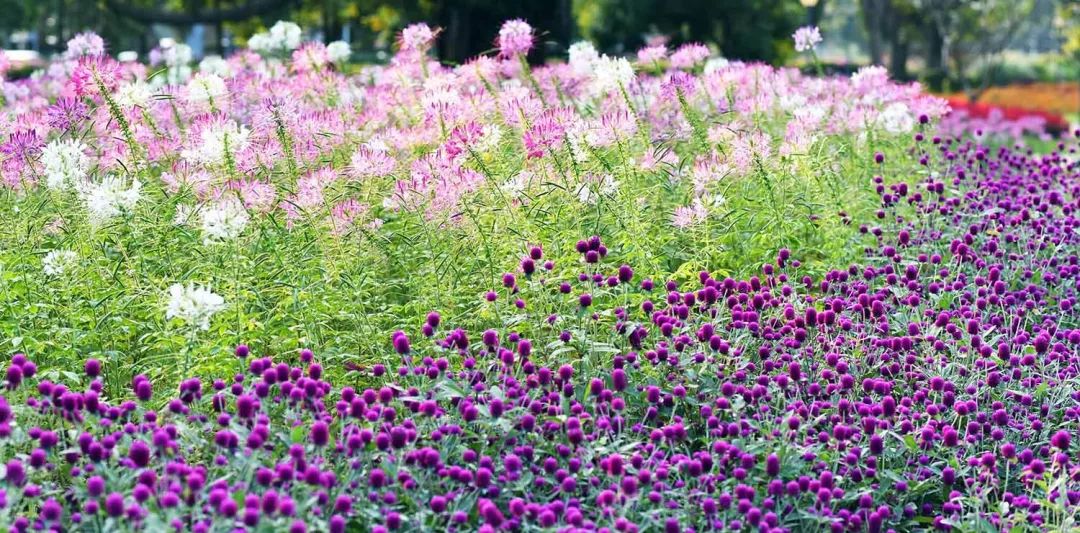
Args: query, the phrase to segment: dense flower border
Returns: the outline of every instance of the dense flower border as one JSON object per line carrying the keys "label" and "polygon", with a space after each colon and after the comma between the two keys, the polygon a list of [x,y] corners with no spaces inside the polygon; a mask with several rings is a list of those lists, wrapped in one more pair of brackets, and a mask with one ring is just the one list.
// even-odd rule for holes
{"label": "dense flower border", "polygon": [[[307,350],[275,360],[235,349],[245,370],[226,380],[189,379],[164,399],[145,378],[133,380],[133,400],[101,398],[100,364],[93,360],[67,385],[36,380],[37,366],[18,355],[7,368],[8,395],[28,399],[18,404],[0,400],[0,446],[6,459],[0,514],[15,530],[42,529],[311,530],[513,530],[677,531],[719,529],[871,531],[924,529],[1068,529],[1076,526],[1080,476],[1073,437],[1080,423],[1080,327],[1075,310],[1080,263],[1077,210],[1080,183],[1074,148],[1041,156],[936,138],[915,143],[926,172],[911,182],[879,187],[882,225],[863,228],[878,239],[863,264],[837,268],[819,280],[800,274],[797,255],[784,250],[753,279],[718,279],[703,271],[694,288],[642,279],[596,236],[578,243],[579,265],[548,265],[539,246],[526,251],[519,272],[504,275],[504,287],[521,299],[564,298],[577,302],[577,315],[529,318],[549,324],[541,338],[524,339],[512,330],[466,333],[431,312],[415,334],[395,332],[387,348],[401,363],[362,369],[360,386],[329,381],[315,354]],[[561,267],[581,269],[577,283],[545,284],[545,271]]]}

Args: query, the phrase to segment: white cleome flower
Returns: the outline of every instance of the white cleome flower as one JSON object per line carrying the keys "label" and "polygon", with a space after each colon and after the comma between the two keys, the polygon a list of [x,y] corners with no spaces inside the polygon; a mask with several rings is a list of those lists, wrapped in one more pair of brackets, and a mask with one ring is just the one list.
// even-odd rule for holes
{"label": "white cleome flower", "polygon": [[58,277],[69,271],[78,264],[78,255],[74,252],[70,250],[51,250],[43,259],[43,271],[45,275],[52,277]]}
{"label": "white cleome flower", "polygon": [[231,67],[225,59],[218,55],[206,55],[198,65],[200,72],[219,76],[224,78],[233,76],[233,72]]}
{"label": "white cleome flower", "polygon": [[299,25],[292,22],[284,21],[279,21],[270,28],[269,36],[273,49],[279,49],[289,51],[296,49],[300,46],[302,37],[302,31]]}
{"label": "white cleome flower", "polygon": [[593,78],[590,88],[593,94],[598,96],[606,94],[621,87],[625,88],[634,77],[633,67],[626,58],[615,58],[605,55],[594,62],[593,67]]}
{"label": "white cleome flower", "polygon": [[326,50],[329,57],[332,62],[337,63],[343,62],[347,60],[351,57],[352,51],[350,45],[344,41],[339,41],[328,43]]}
{"label": "white cleome flower", "polygon": [[587,41],[580,41],[571,45],[568,50],[569,64],[575,73],[581,75],[589,74],[599,59],[599,55],[593,44]]}
{"label": "white cleome flower", "polygon": [[250,50],[257,52],[266,52],[270,50],[271,42],[270,43],[269,33],[257,33],[251,36],[247,41],[247,45]]}
{"label": "white cleome flower", "polygon": [[182,43],[175,43],[162,50],[162,59],[165,64],[170,67],[189,64],[192,60],[193,56],[193,51],[189,45]]}
{"label": "white cleome flower", "polygon": [[822,43],[822,37],[819,28],[815,26],[806,26],[797,29],[793,36],[792,35],[796,52],[803,52],[816,49],[817,44]]}
{"label": "white cleome flower", "polygon": [[141,196],[141,183],[137,180],[133,180],[130,186],[121,178],[114,176],[108,176],[99,183],[82,182],[78,187],[87,210],[90,221],[96,225],[102,224],[119,215],[131,212]]}
{"label": "white cleome flower", "polygon": [[174,284],[169,288],[169,298],[166,309],[166,319],[179,318],[191,326],[207,330],[212,316],[225,307],[224,299],[207,288],[192,283],[186,285]]}
{"label": "white cleome flower", "polygon": [[728,59],[721,57],[715,57],[707,60],[704,69],[704,73],[708,75],[723,69],[730,65],[730,61]]}
{"label": "white cleome flower", "polygon": [[182,151],[182,157],[190,161],[205,164],[219,164],[225,161],[227,150],[229,155],[233,156],[247,147],[250,130],[244,126],[238,125],[235,121],[229,120],[216,127],[210,127],[202,129],[198,141],[198,146]]}
{"label": "white cleome flower", "polygon": [[895,102],[885,107],[879,116],[880,124],[887,132],[895,134],[907,133],[913,130],[915,123],[915,119],[905,103]]}
{"label": "white cleome flower", "polygon": [[228,95],[228,89],[224,80],[216,74],[200,72],[186,84],[186,101],[195,104],[202,104],[207,103],[211,105],[224,101]]}
{"label": "white cleome flower", "polygon": [[185,204],[177,204],[172,222],[173,225],[178,226],[185,226],[188,224],[195,212],[192,206]]}
{"label": "white cleome flower", "polygon": [[126,110],[135,107],[144,107],[153,95],[153,90],[148,84],[138,79],[137,81],[123,85],[118,89],[114,98],[117,104]]}
{"label": "white cleome flower", "polygon": [[237,199],[226,199],[205,207],[201,210],[201,228],[204,239],[204,244],[210,244],[235,239],[241,234],[248,224],[250,217],[243,205]]}
{"label": "white cleome flower", "polygon": [[66,190],[73,184],[80,182],[84,179],[91,165],[90,158],[86,156],[85,151],[86,146],[78,140],[66,139],[58,139],[49,143],[42,151],[41,160],[46,178],[46,185],[52,190]]}

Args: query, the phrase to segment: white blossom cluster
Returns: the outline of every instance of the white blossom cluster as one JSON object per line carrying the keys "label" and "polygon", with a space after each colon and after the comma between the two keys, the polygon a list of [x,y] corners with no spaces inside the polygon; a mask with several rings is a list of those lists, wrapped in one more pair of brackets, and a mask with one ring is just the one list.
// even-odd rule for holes
{"label": "white blossom cluster", "polygon": [[228,89],[226,85],[225,80],[216,74],[200,72],[190,80],[186,86],[185,100],[189,103],[197,105],[207,105],[214,107],[218,105],[228,97]]}
{"label": "white blossom cluster", "polygon": [[210,318],[225,307],[224,298],[213,292],[209,288],[191,283],[186,285],[180,284],[173,284],[169,289],[169,297],[166,308],[166,319],[178,318],[191,326],[205,330],[209,329]]}
{"label": "white blossom cluster", "polygon": [[327,45],[326,50],[330,60],[335,63],[340,63],[346,61],[351,57],[352,51],[350,46],[347,42],[338,40],[332,42]]}
{"label": "white blossom cluster", "polygon": [[631,63],[625,58],[603,55],[593,63],[593,77],[590,87],[591,92],[597,96],[605,95],[614,90],[625,89],[634,78],[634,72]]}
{"label": "white blossom cluster", "polygon": [[127,181],[116,176],[107,176],[98,183],[84,182],[78,184],[77,188],[82,198],[92,224],[100,225],[119,215],[132,212],[141,195],[141,183],[137,180],[133,180],[129,185]]}
{"label": "white blossom cluster", "polygon": [[625,58],[609,56],[605,54],[599,54],[593,45],[586,41],[580,41],[571,45],[568,51],[570,67],[576,74],[589,77],[589,89],[593,96],[603,96],[614,90],[625,87],[634,79],[634,70],[630,62]]}
{"label": "white blossom cluster", "polygon": [[121,107],[125,109],[130,109],[136,107],[144,107],[153,95],[153,90],[150,85],[141,80],[137,80],[120,86],[114,96],[114,101]]}
{"label": "white blossom cluster", "polygon": [[302,30],[296,23],[284,21],[279,21],[272,26],[268,32],[261,32],[254,35],[248,40],[248,47],[252,50],[262,53],[287,52],[299,48],[302,38]]}
{"label": "white blossom cluster", "polygon": [[893,102],[885,107],[878,117],[881,127],[890,133],[895,134],[909,133],[914,129],[915,123],[915,118],[907,105],[901,102]]}
{"label": "white blossom cluster", "polygon": [[193,58],[192,48],[184,43],[171,42],[159,49],[152,50],[150,59],[152,64],[162,64],[167,67],[164,76],[154,76],[151,80],[151,84],[155,86],[184,84],[190,77],[193,71],[190,65]]}
{"label": "white blossom cluster", "polygon": [[201,229],[204,239],[204,244],[211,244],[231,240],[240,236],[250,220],[250,216],[242,204],[234,198],[229,198],[205,207],[200,210],[201,222]]}
{"label": "white blossom cluster", "polygon": [[199,134],[199,142],[192,148],[185,149],[182,154],[183,158],[193,162],[212,165],[224,162],[227,155],[233,156],[247,147],[249,140],[250,130],[246,127],[238,124],[232,120],[226,120],[220,124],[202,128]]}
{"label": "white blossom cluster", "polygon": [[602,196],[610,196],[614,194],[618,191],[620,185],[617,179],[610,174],[604,174],[600,175],[590,174],[583,179],[583,183],[579,187],[577,193],[579,202],[589,205],[595,205]]}
{"label": "white blossom cluster", "polygon": [[54,190],[66,190],[84,180],[91,166],[91,159],[85,154],[86,147],[82,142],[74,139],[55,139],[42,149],[40,161],[43,167],[47,187]]}
{"label": "white blossom cluster", "polygon": [[599,60],[599,55],[593,44],[587,41],[579,41],[570,46],[568,52],[568,62],[574,72],[580,75],[586,75],[591,73],[593,69],[593,65]]}
{"label": "white blossom cluster", "polygon": [[78,260],[78,256],[74,251],[68,250],[51,250],[43,259],[43,271],[45,275],[52,277],[58,277],[69,271],[77,265]]}
{"label": "white blossom cluster", "polygon": [[225,78],[231,77],[234,73],[232,68],[226,60],[219,55],[212,54],[204,57],[199,64],[199,71],[203,73],[216,75]]}

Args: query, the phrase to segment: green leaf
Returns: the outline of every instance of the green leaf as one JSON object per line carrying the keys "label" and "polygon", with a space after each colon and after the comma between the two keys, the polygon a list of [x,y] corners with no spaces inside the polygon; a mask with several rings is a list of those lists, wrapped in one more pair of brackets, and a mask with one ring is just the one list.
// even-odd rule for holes
{"label": "green leaf", "polygon": [[306,430],[304,426],[297,426],[292,429],[290,434],[290,438],[293,443],[298,443],[302,441],[305,437]]}

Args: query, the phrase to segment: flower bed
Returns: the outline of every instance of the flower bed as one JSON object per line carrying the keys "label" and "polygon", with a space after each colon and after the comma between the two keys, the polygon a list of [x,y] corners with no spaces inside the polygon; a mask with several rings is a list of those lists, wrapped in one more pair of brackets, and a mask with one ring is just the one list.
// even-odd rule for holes
{"label": "flower bed", "polygon": [[91,356],[113,366],[105,388],[116,395],[139,373],[170,387],[192,374],[216,374],[229,369],[228,346],[242,341],[269,353],[316,345],[335,366],[378,363],[382,339],[418,313],[438,307],[474,330],[521,313],[512,298],[486,299],[515,253],[542,242],[557,263],[570,259],[567,244],[586,234],[603,234],[608,245],[626,250],[626,261],[684,281],[700,270],[746,276],[784,247],[806,250],[803,267],[814,275],[854,258],[869,239],[854,222],[872,219],[878,201],[870,177],[878,171],[866,153],[900,155],[914,134],[929,135],[947,105],[914,85],[893,84],[882,68],[868,67],[849,77],[814,78],[790,69],[722,60],[701,44],[647,47],[632,60],[601,54],[586,42],[571,47],[568,63],[531,67],[523,62],[521,48],[532,42],[520,24],[509,24],[505,50],[452,68],[429,59],[436,32],[421,24],[403,31],[399,52],[388,66],[346,68],[341,44],[304,43],[299,27],[283,22],[230,58],[206,58],[195,69],[181,44],[152,54],[153,65],[119,63],[101,54],[105,44],[93,34],[73,38],[66,54],[37,76],[4,84],[0,216],[18,223],[0,225],[0,291],[10,312],[0,314],[0,333],[44,366],[56,367]]}
{"label": "flower bed", "polygon": [[[1033,82],[990,87],[979,96],[979,102],[998,107],[1011,107],[1037,110],[1061,116],[1073,114],[1080,112],[1080,83],[1072,82]],[[954,94],[947,96],[950,100],[954,99],[965,100],[964,94]]]}
{"label": "flower bed", "polygon": [[941,127],[943,132],[950,135],[958,136],[968,133],[976,133],[1004,139],[1019,139],[1026,135],[1035,136],[1058,136],[1069,131],[1069,123],[1061,114],[1036,107],[1031,107],[1031,102],[1025,106],[1005,106],[985,100],[974,104],[961,97],[951,97],[947,99],[951,109],[950,113],[943,119]]}
{"label": "flower bed", "polygon": [[[342,45],[303,44],[300,28],[281,22],[229,60],[206,60],[194,75],[182,49],[159,50],[160,75],[109,60],[92,34],[73,39],[66,57],[43,74],[5,85],[3,168],[0,329],[14,354],[5,362],[0,403],[0,524],[16,531],[658,531],[755,530],[764,531],[1069,530],[1077,527],[1080,409],[1079,233],[1080,181],[1075,133],[1047,155],[934,134],[946,103],[867,67],[850,78],[811,78],[790,70],[711,59],[703,45],[642,49],[636,65],[576,43],[567,63],[533,69],[522,60],[534,39],[528,24],[512,20],[498,33],[499,54],[451,69],[426,58],[436,32],[421,24],[405,29],[393,64],[345,77]],[[800,29],[798,47],[812,52],[821,35]]]}
{"label": "flower bed", "polygon": [[[236,348],[237,374],[207,383],[193,376],[175,392],[155,391],[146,377],[135,377],[132,402],[102,397],[101,363],[87,360],[83,376],[67,373],[66,385],[36,378],[42,370],[19,354],[7,368],[8,397],[27,397],[24,404],[0,400],[0,447],[7,457],[1,516],[17,530],[45,528],[221,530],[239,527],[279,530],[528,530],[547,527],[626,531],[747,528],[768,530],[1057,529],[1075,526],[1080,474],[1073,437],[1080,422],[1080,321],[1077,317],[1077,167],[1058,154],[1036,157],[971,144],[924,142],[916,148],[932,171],[919,180],[880,188],[881,225],[863,228],[877,239],[862,264],[840,267],[817,279],[800,274],[800,261],[786,250],[749,279],[715,278],[703,271],[695,284],[655,283],[623,263],[597,236],[577,243],[578,261],[554,265],[534,246],[502,283],[519,301],[561,300],[567,313],[525,316],[535,334],[524,338],[515,327],[470,332],[447,323],[435,312],[387,341],[384,363],[361,369],[354,383],[328,379],[317,355],[307,350],[271,359]],[[560,270],[581,271],[577,279],[559,284],[548,278]]]}

